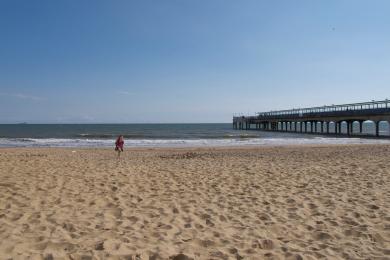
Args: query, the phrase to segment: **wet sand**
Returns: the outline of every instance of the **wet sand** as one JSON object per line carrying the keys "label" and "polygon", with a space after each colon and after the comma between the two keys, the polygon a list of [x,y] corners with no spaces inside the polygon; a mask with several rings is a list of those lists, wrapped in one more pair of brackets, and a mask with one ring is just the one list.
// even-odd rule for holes
{"label": "wet sand", "polygon": [[244,259],[390,259],[390,145],[361,145],[335,146],[297,146],[250,148],[158,149],[142,149],[126,150],[121,159],[117,160],[112,149],[0,149],[0,259]]}

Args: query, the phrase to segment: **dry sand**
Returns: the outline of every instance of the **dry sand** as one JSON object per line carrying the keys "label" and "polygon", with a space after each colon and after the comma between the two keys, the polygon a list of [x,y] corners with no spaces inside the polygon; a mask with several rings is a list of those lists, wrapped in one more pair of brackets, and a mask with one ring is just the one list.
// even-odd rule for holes
{"label": "dry sand", "polygon": [[390,259],[390,145],[355,145],[354,146],[286,147],[220,149],[149,149],[127,150],[119,162],[112,149],[88,149],[71,151],[75,149],[0,149],[0,259],[199,259]]}

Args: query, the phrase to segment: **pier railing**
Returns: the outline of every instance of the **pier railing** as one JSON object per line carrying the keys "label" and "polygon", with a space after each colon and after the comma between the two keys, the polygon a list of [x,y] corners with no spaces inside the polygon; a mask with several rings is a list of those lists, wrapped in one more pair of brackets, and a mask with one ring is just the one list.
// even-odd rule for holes
{"label": "pier railing", "polygon": [[280,117],[284,118],[287,117],[304,117],[321,116],[333,114],[340,114],[338,115],[349,114],[354,112],[357,114],[364,114],[372,112],[377,112],[381,111],[386,112],[390,107],[390,100],[386,100],[380,101],[374,101],[368,102],[347,104],[326,106],[305,108],[274,111],[264,112],[260,112],[256,113],[258,118],[259,117],[275,118]]}

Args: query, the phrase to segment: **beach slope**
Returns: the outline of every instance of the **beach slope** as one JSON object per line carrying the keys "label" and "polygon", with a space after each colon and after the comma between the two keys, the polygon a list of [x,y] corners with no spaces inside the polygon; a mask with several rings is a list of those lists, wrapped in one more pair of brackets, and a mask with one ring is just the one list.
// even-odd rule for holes
{"label": "beach slope", "polygon": [[0,149],[0,259],[149,259],[342,259],[388,259],[390,255],[390,145],[351,145],[345,146],[238,148],[144,149],[126,150],[121,159],[117,159],[113,149]]}

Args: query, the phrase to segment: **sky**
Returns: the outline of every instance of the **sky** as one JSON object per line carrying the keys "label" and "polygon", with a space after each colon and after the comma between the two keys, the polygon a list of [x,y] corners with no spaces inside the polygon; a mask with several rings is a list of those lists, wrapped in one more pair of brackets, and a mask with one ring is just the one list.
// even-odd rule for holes
{"label": "sky", "polygon": [[94,0],[0,0],[0,123],[192,123],[231,122],[233,114],[252,114],[262,111],[390,99],[390,0],[330,0],[324,1],[302,0],[293,1],[283,0],[268,1],[254,0],[153,0]]}

